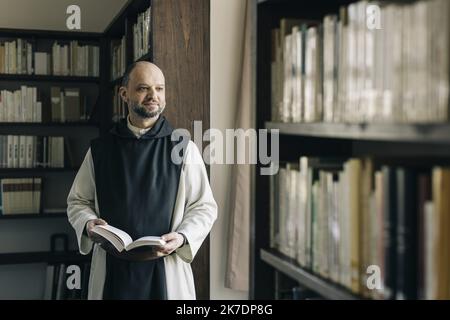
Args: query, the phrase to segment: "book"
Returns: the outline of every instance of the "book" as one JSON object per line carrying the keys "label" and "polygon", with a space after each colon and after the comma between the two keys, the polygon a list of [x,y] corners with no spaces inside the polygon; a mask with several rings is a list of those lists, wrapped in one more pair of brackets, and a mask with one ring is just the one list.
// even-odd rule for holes
{"label": "book", "polygon": [[109,225],[96,225],[91,231],[101,236],[107,240],[120,252],[124,250],[129,251],[135,248],[143,246],[162,246],[166,244],[166,243],[161,237],[157,236],[145,236],[133,241],[129,234],[124,231]]}

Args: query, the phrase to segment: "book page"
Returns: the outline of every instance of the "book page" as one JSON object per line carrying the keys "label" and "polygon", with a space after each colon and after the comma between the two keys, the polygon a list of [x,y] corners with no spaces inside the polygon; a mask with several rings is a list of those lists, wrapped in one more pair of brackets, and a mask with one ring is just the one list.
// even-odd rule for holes
{"label": "book page", "polygon": [[161,237],[157,236],[146,236],[140,238],[136,240],[125,248],[128,251],[138,247],[145,246],[162,246],[166,244],[166,243]]}
{"label": "book page", "polygon": [[116,248],[120,253],[126,246],[133,242],[131,237],[125,232],[124,231],[109,225],[97,225],[92,231],[100,235],[111,242]]}

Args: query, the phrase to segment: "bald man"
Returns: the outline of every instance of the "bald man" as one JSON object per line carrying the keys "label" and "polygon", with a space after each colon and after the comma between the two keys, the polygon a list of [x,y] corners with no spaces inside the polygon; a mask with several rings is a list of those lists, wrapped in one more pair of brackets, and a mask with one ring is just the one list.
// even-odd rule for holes
{"label": "bald man", "polygon": [[[210,230],[217,216],[217,205],[213,197],[203,161],[196,145],[188,139],[174,139],[174,130],[162,113],[166,105],[165,96],[165,79],[162,71],[152,63],[142,61],[130,65],[125,72],[119,94],[128,107],[128,117],[117,123],[106,135],[93,140],[80,169],[76,176],[67,200],[69,221],[76,232],[80,253],[87,254],[93,252],[87,299],[195,299],[195,288],[190,264]],[[139,248],[129,251],[118,252],[109,242],[91,231],[98,224],[108,224],[127,232],[134,240],[144,236],[161,236],[166,242],[165,246]],[[172,161],[171,154],[173,149],[180,141],[184,141],[182,152],[183,161],[177,164]]]}

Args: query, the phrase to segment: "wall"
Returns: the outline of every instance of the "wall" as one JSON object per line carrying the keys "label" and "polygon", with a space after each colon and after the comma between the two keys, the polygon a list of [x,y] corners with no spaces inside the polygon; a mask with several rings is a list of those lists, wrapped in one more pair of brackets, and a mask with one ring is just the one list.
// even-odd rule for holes
{"label": "wall", "polygon": [[0,0],[0,28],[38,29],[45,30],[66,30],[66,20],[69,16],[66,12],[67,7],[72,4],[80,6],[81,16],[81,31],[86,32],[103,32],[122,7],[126,4],[127,0],[38,0]]}
{"label": "wall", "polygon": [[[211,113],[211,127],[223,131],[227,128],[234,128],[235,108],[237,97],[243,48],[242,45],[244,28],[245,0],[211,0]],[[211,252],[210,256],[211,276],[210,293],[211,299],[247,299],[249,292],[236,291],[224,287],[226,263],[229,216],[228,217],[229,203],[229,196],[231,173],[231,165],[211,165],[211,184],[215,198],[219,207],[219,216],[211,234]]]}

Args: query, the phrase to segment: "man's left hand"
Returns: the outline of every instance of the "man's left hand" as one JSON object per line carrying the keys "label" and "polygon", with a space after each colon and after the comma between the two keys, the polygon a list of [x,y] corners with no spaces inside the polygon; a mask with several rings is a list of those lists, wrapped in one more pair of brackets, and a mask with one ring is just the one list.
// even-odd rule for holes
{"label": "man's left hand", "polygon": [[156,249],[159,252],[165,255],[167,255],[171,253],[183,245],[184,241],[184,237],[179,233],[175,232],[172,232],[161,236],[163,237],[161,238],[167,243],[163,246],[161,246]]}

